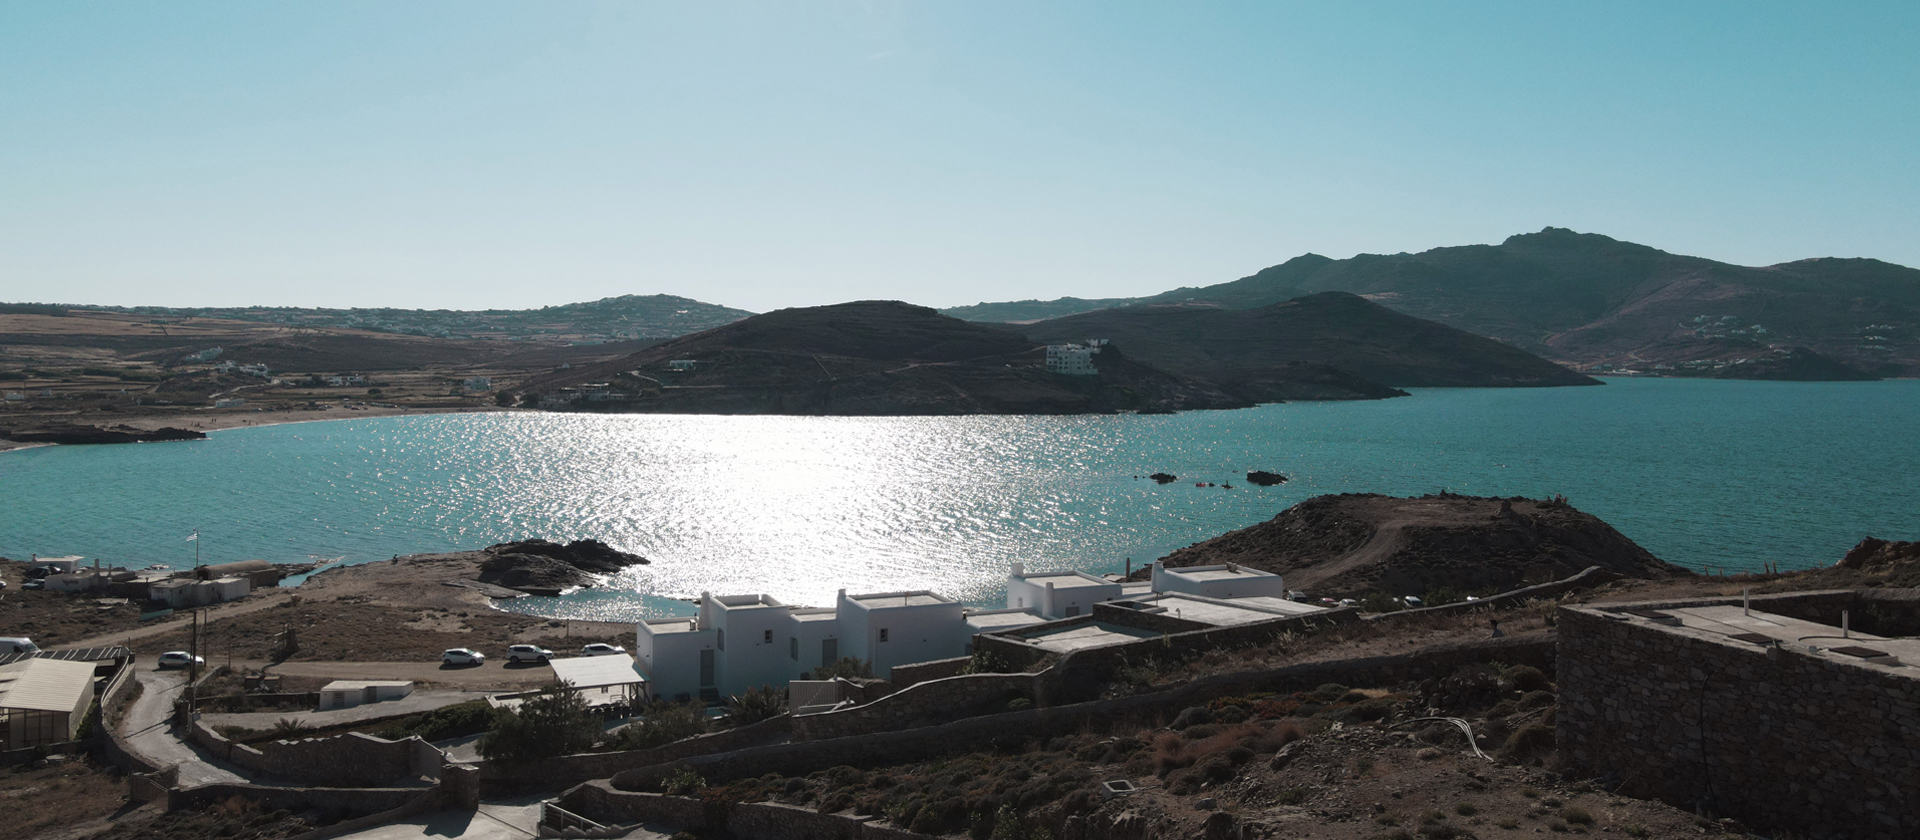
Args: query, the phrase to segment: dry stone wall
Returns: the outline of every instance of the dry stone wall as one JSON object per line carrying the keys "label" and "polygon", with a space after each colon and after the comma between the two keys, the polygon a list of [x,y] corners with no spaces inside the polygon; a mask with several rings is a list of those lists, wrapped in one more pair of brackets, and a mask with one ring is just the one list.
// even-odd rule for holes
{"label": "dry stone wall", "polygon": [[203,722],[195,719],[190,730],[193,739],[223,759],[247,769],[283,781],[336,786],[383,786],[404,779],[438,774],[438,768],[421,761],[419,746],[425,743],[415,736],[398,742],[358,733],[350,733],[334,737],[276,741],[254,746],[236,743],[215,732]]}
{"label": "dry stone wall", "polygon": [[681,740],[652,749],[601,753],[583,753],[516,765],[486,761],[480,768],[480,788],[487,793],[530,790],[555,790],[592,779],[606,778],[626,768],[663,763],[694,756],[733,751],[747,747],[786,739],[792,731],[793,717],[784,715],[768,720],[711,734]]}
{"label": "dry stone wall", "polygon": [[1682,807],[1701,807],[1752,823],[1823,838],[1914,838],[1920,831],[1920,680],[1890,669],[1850,663],[1786,647],[1767,648],[1708,635],[1705,631],[1666,627],[1591,608],[1562,608],[1558,613],[1560,702],[1557,729],[1563,758],[1634,795],[1655,797]]}
{"label": "dry stone wall", "polygon": [[665,822],[725,836],[754,838],[758,840],[913,840],[927,836],[867,822],[774,803],[738,804],[712,807],[696,799],[616,790],[595,781],[570,790],[559,802],[563,808],[604,823],[624,824]]}
{"label": "dry stone wall", "polygon": [[1009,674],[988,673],[956,676],[919,683],[870,703],[835,711],[792,718],[795,741],[821,740],[872,732],[923,727],[966,716],[1006,710],[1007,704],[1016,697],[1033,698],[1036,675],[1023,673]]}

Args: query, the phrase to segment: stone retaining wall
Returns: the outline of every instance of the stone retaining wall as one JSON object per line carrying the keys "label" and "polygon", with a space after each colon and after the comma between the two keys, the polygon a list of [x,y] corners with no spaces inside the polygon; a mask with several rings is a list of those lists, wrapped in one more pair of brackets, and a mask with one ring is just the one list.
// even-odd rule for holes
{"label": "stone retaining wall", "polygon": [[895,666],[890,670],[889,680],[898,691],[918,683],[961,675],[962,670],[973,660],[970,656],[959,657]]}
{"label": "stone retaining wall", "polygon": [[627,824],[658,821],[723,836],[750,837],[759,840],[924,840],[925,836],[860,820],[821,814],[811,810],[773,803],[736,804],[712,808],[698,799],[614,790],[601,782],[591,782],[572,789],[560,799],[560,807],[603,823]]}
{"label": "stone retaining wall", "polygon": [[924,727],[966,716],[1006,710],[1007,704],[1016,697],[1033,698],[1037,675],[1024,673],[1006,674],[985,673],[949,677],[919,683],[870,703],[835,711],[793,718],[793,738],[797,741],[823,740],[872,732]]}
{"label": "stone retaining wall", "polygon": [[[1659,626],[1595,608],[1560,608],[1560,701],[1557,724],[1562,757],[1578,768],[1618,782],[1621,792],[1734,816],[1745,822],[1796,831],[1810,837],[1909,838],[1920,832],[1920,681],[1911,670],[1857,664],[1788,647],[1766,648],[1695,629]],[[1810,609],[1838,601],[1819,593],[1797,601]]]}
{"label": "stone retaining wall", "polygon": [[100,700],[100,722],[96,729],[94,745],[97,757],[127,774],[152,774],[163,770],[163,766],[132,749],[118,729],[121,722],[120,706],[137,684],[134,661],[130,659],[110,681]]}
{"label": "stone retaining wall", "polygon": [[1048,708],[1041,708],[963,719],[927,728],[876,732],[832,739],[769,746],[630,769],[613,775],[613,785],[620,790],[645,790],[676,768],[690,767],[714,784],[774,772],[795,776],[837,765],[880,766],[915,761],[956,752],[1018,745],[1028,740],[1091,730],[1103,731],[1116,724],[1132,726],[1144,717],[1170,718],[1180,710],[1222,697],[1261,691],[1297,691],[1334,681],[1355,686],[1384,685],[1448,676],[1464,664],[1492,661],[1530,665],[1552,671],[1555,645],[1551,636],[1437,645],[1391,656],[1294,665],[1271,670],[1207,677],[1169,691]]}
{"label": "stone retaining wall", "polygon": [[431,788],[345,788],[323,787],[279,787],[244,784],[217,783],[190,788],[172,788],[167,792],[166,810],[200,809],[236,796],[261,802],[266,810],[284,810],[295,813],[311,810],[320,812],[323,817],[350,818],[392,811],[433,793]]}
{"label": "stone retaining wall", "polygon": [[275,741],[254,746],[237,743],[215,732],[202,720],[194,720],[189,730],[190,737],[223,760],[266,776],[285,781],[348,787],[387,785],[399,780],[437,773],[437,767],[427,767],[417,760],[417,745],[425,743],[416,737],[393,741],[355,732],[333,737]]}
{"label": "stone retaining wall", "polygon": [[1621,574],[1596,566],[1590,566],[1580,572],[1563,579],[1507,591],[1472,601],[1462,601],[1438,606],[1376,614],[1364,619],[1370,621],[1391,621],[1420,617],[1430,617],[1495,610],[1525,602],[1531,599],[1553,598],[1575,590],[1592,587],[1623,578]]}
{"label": "stone retaining wall", "polygon": [[674,742],[653,749],[600,753],[587,753],[558,757],[520,765],[486,762],[481,765],[480,789],[490,794],[534,790],[557,790],[589,780],[607,778],[625,768],[670,762],[693,756],[733,751],[758,744],[784,740],[790,736],[794,719],[787,714],[758,723]]}

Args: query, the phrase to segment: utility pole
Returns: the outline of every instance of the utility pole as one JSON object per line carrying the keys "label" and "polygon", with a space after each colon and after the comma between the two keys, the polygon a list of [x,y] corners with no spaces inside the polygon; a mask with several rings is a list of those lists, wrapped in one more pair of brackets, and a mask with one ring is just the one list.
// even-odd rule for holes
{"label": "utility pole", "polygon": [[190,614],[191,633],[190,640],[189,679],[186,689],[189,713],[195,709],[197,700],[195,685],[198,675],[200,659],[198,652],[201,610],[195,609]]}

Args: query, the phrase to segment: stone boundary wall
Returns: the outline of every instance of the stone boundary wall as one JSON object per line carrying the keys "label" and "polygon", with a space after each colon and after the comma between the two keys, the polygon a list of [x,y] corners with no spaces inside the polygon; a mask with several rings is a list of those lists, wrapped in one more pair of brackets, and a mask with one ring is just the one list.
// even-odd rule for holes
{"label": "stone boundary wall", "polygon": [[288,781],[346,787],[387,785],[399,780],[425,774],[426,768],[416,766],[416,737],[393,742],[355,731],[334,737],[274,741],[256,746],[237,743],[215,732],[205,722],[195,719],[189,729],[190,737],[225,761],[267,776]]}
{"label": "stone boundary wall", "polygon": [[1048,706],[1085,702],[1090,699],[1116,668],[1139,658],[1159,657],[1176,660],[1215,649],[1267,644],[1289,633],[1306,632],[1325,626],[1356,622],[1359,614],[1354,608],[1339,608],[1302,616],[1280,617],[1273,620],[1163,635],[1159,637],[1073,651],[1040,675],[1036,682],[1038,704]]}
{"label": "stone boundary wall", "polygon": [[1580,572],[1560,580],[1507,591],[1472,601],[1462,601],[1438,606],[1376,614],[1363,619],[1369,621],[1389,621],[1420,617],[1429,617],[1496,610],[1530,599],[1555,597],[1579,589],[1597,586],[1620,579],[1624,576],[1597,566],[1590,566]]}
{"label": "stone boundary wall", "polygon": [[345,788],[323,787],[279,787],[248,784],[217,783],[190,788],[172,788],[167,793],[165,810],[198,809],[238,796],[261,802],[269,810],[285,810],[296,813],[314,809],[325,814],[349,815],[355,817],[385,813],[434,795],[432,788]]}
{"label": "stone boundary wall", "polygon": [[1388,656],[1293,665],[1269,670],[1207,677],[1169,691],[1048,708],[1041,708],[963,719],[927,728],[878,732],[824,740],[774,745],[623,770],[612,777],[613,786],[621,790],[638,790],[654,785],[672,770],[688,766],[715,784],[771,772],[798,775],[841,764],[872,766],[916,761],[958,751],[1016,745],[1030,739],[1108,728],[1118,721],[1148,717],[1170,718],[1182,709],[1222,697],[1261,691],[1297,691],[1335,682],[1358,686],[1390,684],[1448,676],[1464,664],[1493,661],[1536,666],[1549,673],[1554,665],[1555,643],[1551,637],[1531,637],[1437,645]]}
{"label": "stone boundary wall", "polygon": [[897,690],[903,690],[918,683],[961,675],[962,670],[973,660],[970,656],[951,658],[897,666],[891,669],[889,680]]}
{"label": "stone boundary wall", "polygon": [[162,770],[163,766],[132,749],[119,730],[120,717],[117,713],[121,704],[137,684],[134,660],[130,659],[110,681],[100,700],[100,720],[97,728],[95,748],[100,759],[128,774],[153,774]]}
{"label": "stone boundary wall", "polygon": [[615,790],[599,782],[588,782],[569,791],[560,799],[561,807],[601,822],[634,823],[660,821],[722,836],[749,837],[759,840],[925,840],[923,835],[850,818],[820,814],[812,810],[774,803],[735,804],[711,809],[699,799]]}
{"label": "stone boundary wall", "polygon": [[[1920,709],[1920,680],[1898,669],[1845,662],[1790,647],[1761,647],[1697,629],[1660,626],[1598,609],[1562,607],[1558,614],[1560,649],[1558,735],[1562,757],[1581,770],[1618,780],[1621,792],[1734,816],[1746,823],[1793,830],[1810,837],[1909,838],[1920,832]],[[1828,593],[1799,598],[1802,606],[1831,603]]]}
{"label": "stone boundary wall", "polygon": [[1037,675],[1024,673],[1005,674],[979,673],[921,682],[870,703],[839,710],[793,718],[793,737],[795,741],[825,740],[871,732],[923,727],[970,715],[1005,710],[1007,703],[1015,697],[1033,697]]}
{"label": "stone boundary wall", "polygon": [[438,790],[430,790],[411,801],[389,810],[341,821],[287,838],[287,840],[325,840],[393,823],[420,814],[440,809],[448,804]]}
{"label": "stone boundary wall", "polygon": [[606,778],[625,768],[670,762],[694,756],[734,751],[764,743],[785,740],[793,731],[793,718],[788,714],[757,723],[674,742],[653,749],[562,756],[517,766],[490,761],[480,764],[480,788],[488,793],[527,790],[555,790],[593,779]]}

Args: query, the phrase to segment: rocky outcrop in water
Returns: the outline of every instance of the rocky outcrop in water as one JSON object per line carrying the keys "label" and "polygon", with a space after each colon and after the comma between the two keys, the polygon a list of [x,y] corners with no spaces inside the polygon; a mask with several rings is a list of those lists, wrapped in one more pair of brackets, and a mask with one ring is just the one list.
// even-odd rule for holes
{"label": "rocky outcrop in water", "polygon": [[596,576],[611,574],[634,565],[648,564],[647,558],[614,549],[596,540],[581,540],[564,544],[536,539],[496,545],[483,550],[478,581],[484,583],[536,594],[554,594],[563,589],[590,586],[596,582]]}

